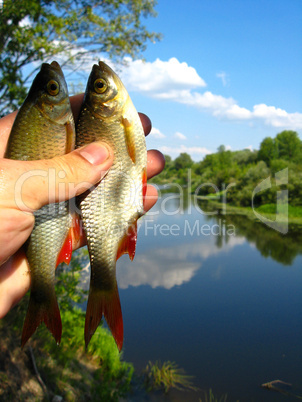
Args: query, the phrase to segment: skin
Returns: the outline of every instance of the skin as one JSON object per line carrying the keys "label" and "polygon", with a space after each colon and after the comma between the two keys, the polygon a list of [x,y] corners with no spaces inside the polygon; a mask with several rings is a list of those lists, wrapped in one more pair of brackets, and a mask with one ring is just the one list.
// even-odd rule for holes
{"label": "skin", "polygon": [[[11,308],[23,297],[30,287],[30,278],[28,264],[22,246],[30,235],[34,225],[34,211],[51,202],[67,200],[81,193],[88,188],[82,184],[88,182],[91,186],[101,180],[113,163],[113,152],[101,143],[95,143],[79,149],[61,157],[57,157],[49,160],[31,161],[16,161],[3,158],[7,142],[16,112],[0,119],[0,259],[0,318],[4,317]],[[36,169],[48,172],[48,169],[55,169],[57,173],[64,171],[64,177],[57,179],[55,185],[50,187],[46,176],[40,175],[27,179],[22,187],[22,199],[16,196],[15,186],[21,175]],[[159,151],[155,150],[148,151],[147,176],[150,178],[160,173],[164,167],[164,157]],[[157,190],[152,185],[148,185],[144,207],[146,212],[156,203],[158,197]],[[83,94],[70,97],[75,120],[78,116],[83,98]],[[140,115],[146,136],[151,132],[151,121],[145,114]],[[74,238],[73,245],[74,250],[86,244],[85,235]]]}

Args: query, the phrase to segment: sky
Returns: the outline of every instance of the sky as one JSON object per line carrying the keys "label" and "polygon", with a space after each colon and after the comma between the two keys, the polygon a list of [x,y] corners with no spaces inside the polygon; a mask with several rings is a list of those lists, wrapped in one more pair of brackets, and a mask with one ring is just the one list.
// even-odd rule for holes
{"label": "sky", "polygon": [[146,20],[146,24],[149,30],[162,33],[163,38],[160,42],[150,43],[143,54],[145,61],[128,59],[128,67],[123,68],[119,73],[138,111],[146,113],[152,119],[153,129],[147,140],[147,148],[156,148],[175,158],[182,152],[188,152],[195,161],[202,160],[208,153],[216,152],[218,147],[223,144],[226,148],[234,151],[246,148],[258,149],[264,137],[274,137],[280,132],[287,129],[297,131],[302,140],[302,48],[302,0],[185,0],[159,0],[156,7],[157,17]]}

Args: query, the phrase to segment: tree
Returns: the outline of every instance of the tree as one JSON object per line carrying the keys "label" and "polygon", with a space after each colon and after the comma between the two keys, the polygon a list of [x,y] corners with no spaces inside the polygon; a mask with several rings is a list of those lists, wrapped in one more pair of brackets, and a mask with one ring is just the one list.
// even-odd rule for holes
{"label": "tree", "polygon": [[[116,60],[122,60],[125,55],[132,57],[140,56],[148,41],[154,41],[160,38],[160,35],[153,32],[149,32],[142,21],[150,16],[156,16],[155,10],[156,0],[28,0],[5,0],[0,6],[0,91],[1,103],[0,114],[16,109],[24,98],[26,91],[26,84],[36,70],[32,68],[34,62],[47,62],[59,55],[64,55],[65,64],[70,66],[75,60],[78,67],[89,56],[96,54],[96,62],[99,54],[103,53]],[[28,74],[23,74],[26,69]]]}
{"label": "tree", "polygon": [[229,168],[232,163],[232,155],[231,151],[227,151],[225,146],[224,145],[220,145],[217,149],[218,153],[217,155],[218,155],[219,168],[221,169],[225,169]]}
{"label": "tree", "polygon": [[298,161],[297,162],[302,160],[302,143],[299,137],[297,132],[289,130],[285,130],[278,134],[275,139],[278,149],[279,153],[279,157],[282,159]]}
{"label": "tree", "polygon": [[165,169],[171,168],[173,165],[172,159],[170,155],[165,154],[164,156],[165,160]]}
{"label": "tree", "polygon": [[258,160],[262,160],[268,164],[269,164],[271,160],[278,158],[278,150],[277,145],[275,139],[274,139],[270,137],[267,137],[261,142],[260,147],[258,154]]}
{"label": "tree", "polygon": [[190,155],[186,153],[181,153],[174,161],[174,165],[177,170],[182,169],[187,169],[191,167],[192,167],[193,163],[193,160],[192,160]]}

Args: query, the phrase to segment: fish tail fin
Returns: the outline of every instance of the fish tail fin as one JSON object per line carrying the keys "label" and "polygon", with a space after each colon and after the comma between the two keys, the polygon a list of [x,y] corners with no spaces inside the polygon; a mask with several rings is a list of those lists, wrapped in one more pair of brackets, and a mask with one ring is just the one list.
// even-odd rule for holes
{"label": "fish tail fin", "polygon": [[62,329],[62,325],[60,313],[55,293],[47,301],[43,302],[36,299],[31,292],[28,308],[23,327],[21,342],[22,349],[26,343],[36,330],[43,321],[47,327],[54,337],[58,345],[61,340]]}
{"label": "fish tail fin", "polygon": [[121,307],[117,284],[116,285],[113,290],[108,291],[96,289],[92,287],[90,290],[86,312],[85,327],[85,339],[86,349],[104,314],[104,316],[114,338],[120,352],[123,345],[123,323]]}

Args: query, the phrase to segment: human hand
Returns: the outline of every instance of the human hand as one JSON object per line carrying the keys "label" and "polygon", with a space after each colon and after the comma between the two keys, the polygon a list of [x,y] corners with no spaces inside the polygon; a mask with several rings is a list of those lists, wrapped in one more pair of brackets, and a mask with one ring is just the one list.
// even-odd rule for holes
{"label": "human hand", "polygon": [[[10,132],[16,113],[12,113],[0,120],[0,161],[0,266],[0,304],[0,319],[23,297],[30,287],[30,278],[28,264],[22,246],[31,233],[34,225],[34,211],[49,203],[67,200],[83,192],[84,188],[79,185],[83,182],[97,183],[105,174],[112,164],[113,158],[112,152],[103,144],[98,142],[76,150],[66,155],[48,160],[34,161],[19,161],[3,159]],[[48,171],[52,168],[66,173],[64,179],[59,179],[54,189],[50,189],[45,177],[37,176],[33,179],[27,179],[22,187],[22,199],[16,198],[15,186],[20,176],[35,169]],[[152,150],[148,152],[147,174],[148,179],[161,172],[164,166],[164,157],[159,151]],[[157,190],[152,186],[148,184],[144,207],[146,212],[157,202]],[[71,96],[72,109],[76,120],[84,95]],[[151,132],[151,122],[145,114],[140,114],[146,136]],[[85,236],[83,235],[72,240],[74,249],[78,248],[85,244]],[[62,197],[62,184],[66,190]],[[60,185],[60,192],[57,190]]]}

